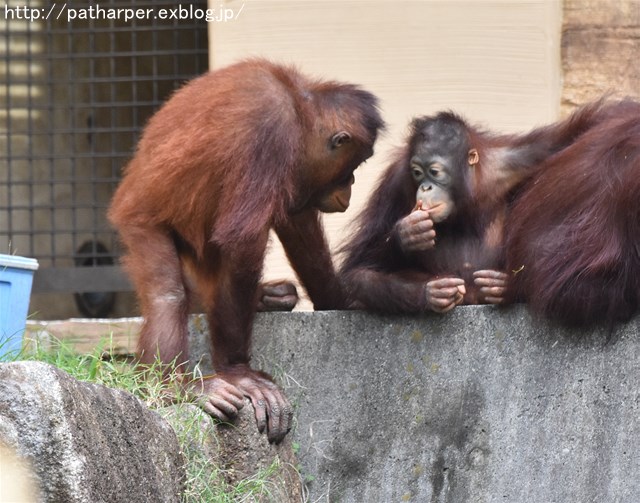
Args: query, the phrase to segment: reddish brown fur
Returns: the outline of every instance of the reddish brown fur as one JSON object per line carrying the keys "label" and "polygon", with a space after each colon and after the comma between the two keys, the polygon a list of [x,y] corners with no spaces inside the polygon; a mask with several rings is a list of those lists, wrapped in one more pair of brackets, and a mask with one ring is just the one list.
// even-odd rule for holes
{"label": "reddish brown fur", "polygon": [[575,142],[545,162],[539,172],[518,197],[513,205],[507,225],[507,268],[520,271],[513,276],[510,300],[526,299],[537,312],[574,325],[627,320],[640,306],[640,102],[624,101],[602,105],[599,121]]}
{"label": "reddish brown fur", "polygon": [[[346,256],[342,271],[354,298],[367,308],[387,312],[419,312],[426,309],[425,288],[427,282],[440,277],[458,277],[465,280],[466,290],[465,303],[474,303],[480,301],[472,277],[473,272],[482,269],[501,270],[505,265],[502,233],[507,207],[514,189],[535,173],[543,161],[572,143],[607,114],[599,102],[581,110],[566,120],[522,135],[497,135],[472,127],[459,117],[449,113],[441,113],[434,117],[424,117],[414,122],[406,145],[399,150],[357,221],[358,229],[352,240],[345,246]],[[454,174],[457,180],[452,189],[452,195],[456,210],[447,220],[435,224],[436,244],[431,250],[407,254],[399,246],[395,227],[398,221],[410,213],[416,203],[417,184],[412,178],[409,165],[413,155],[430,140],[422,131],[431,124],[450,125],[454,131],[449,138],[460,136],[459,146],[438,145],[443,151],[455,154]],[[468,163],[468,153],[473,147],[479,152],[479,163],[471,168]]]}
{"label": "reddish brown fur", "polygon": [[[248,368],[252,322],[256,304],[256,293],[270,228],[276,228],[289,257],[316,308],[343,308],[346,304],[341,284],[336,275],[316,210],[349,182],[353,170],[371,154],[377,131],[382,125],[374,96],[352,85],[311,80],[294,69],[259,60],[249,60],[196,78],[174,94],[150,120],[112,202],[109,217],[119,231],[128,253],[124,262],[139,295],[145,321],[138,344],[142,363],[150,363],[158,354],[162,362],[179,364],[187,359],[187,315],[192,294],[197,293],[208,314],[214,364],[221,377],[224,370],[236,366],[230,378],[255,375]],[[330,140],[337,131],[348,131],[351,141],[337,149]]]}

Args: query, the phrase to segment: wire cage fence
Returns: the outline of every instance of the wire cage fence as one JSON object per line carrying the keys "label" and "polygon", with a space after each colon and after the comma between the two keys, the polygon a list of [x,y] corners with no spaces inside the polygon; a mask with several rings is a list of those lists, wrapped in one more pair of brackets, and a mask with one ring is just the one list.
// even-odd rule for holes
{"label": "wire cage fence", "polygon": [[[96,2],[73,2],[77,17],[73,20],[63,5],[39,0],[10,0],[0,8],[0,141],[0,252],[37,258],[41,266],[34,280],[34,292],[108,292],[128,289],[128,283],[117,266],[118,241],[106,218],[106,210],[126,162],[131,156],[141,130],[146,121],[171,92],[189,79],[207,69],[207,24],[202,20],[158,17],[161,9],[175,9],[175,1],[129,1],[105,0],[98,2],[104,17],[95,16]],[[135,19],[107,19],[108,14],[127,8],[144,9],[148,15]],[[195,6],[206,9],[206,2],[191,2]],[[93,17],[86,15],[93,6]]]}

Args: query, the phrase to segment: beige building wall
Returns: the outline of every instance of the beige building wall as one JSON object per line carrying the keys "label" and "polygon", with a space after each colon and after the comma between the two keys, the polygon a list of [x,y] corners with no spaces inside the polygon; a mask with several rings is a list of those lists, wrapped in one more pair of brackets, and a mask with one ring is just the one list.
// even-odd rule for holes
{"label": "beige building wall", "polygon": [[[388,131],[377,144],[375,157],[357,171],[351,208],[344,214],[326,216],[325,225],[334,250],[350,232],[350,223],[362,206],[387,162],[393,147],[401,144],[410,118],[450,108],[472,121],[503,132],[521,131],[556,119],[559,114],[561,81],[560,44],[562,5],[561,0],[542,0],[392,1],[231,0],[223,3],[211,0],[210,6],[234,15],[232,20],[210,23],[210,62],[213,69],[249,56],[264,56],[280,62],[294,63],[307,73],[320,77],[350,81],[360,84],[380,97],[383,116],[388,124]],[[275,237],[266,264],[265,279],[294,277]],[[300,307],[308,310],[309,302]]]}

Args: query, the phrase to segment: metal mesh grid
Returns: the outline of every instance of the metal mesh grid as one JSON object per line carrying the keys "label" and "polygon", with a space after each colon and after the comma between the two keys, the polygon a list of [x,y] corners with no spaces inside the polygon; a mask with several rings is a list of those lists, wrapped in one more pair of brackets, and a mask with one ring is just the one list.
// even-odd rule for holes
{"label": "metal mesh grid", "polygon": [[[66,15],[35,20],[21,19],[17,8],[49,10],[53,4],[42,1],[13,0],[0,7],[0,101],[0,253],[11,253],[38,258],[41,270],[108,263],[118,254],[117,239],[106,221],[105,212],[124,165],[131,154],[144,123],[166,97],[186,80],[207,70],[207,25],[202,20],[163,20],[154,16],[141,20],[67,20]],[[98,3],[103,9],[129,7],[149,9],[174,8],[175,2],[162,0],[145,2],[105,0]],[[73,8],[80,9],[96,3],[74,3]],[[194,6],[206,8],[206,2],[193,2]],[[69,290],[79,291],[70,279]]]}

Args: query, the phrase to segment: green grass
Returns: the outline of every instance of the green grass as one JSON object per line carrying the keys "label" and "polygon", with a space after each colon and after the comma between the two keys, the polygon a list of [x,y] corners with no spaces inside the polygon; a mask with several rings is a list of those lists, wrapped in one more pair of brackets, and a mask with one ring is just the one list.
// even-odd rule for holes
{"label": "green grass", "polygon": [[[213,463],[206,447],[210,442],[215,442],[215,421],[193,405],[180,389],[176,379],[163,380],[159,365],[151,367],[143,373],[136,369],[130,360],[111,358],[111,341],[107,338],[90,354],[79,354],[67,342],[56,340],[43,342],[32,340],[28,352],[0,357],[0,362],[20,360],[37,361],[51,364],[68,373],[78,380],[102,384],[109,387],[123,389],[144,401],[151,409],[155,409],[173,425],[186,460],[186,480],[182,503],[215,503],[266,502],[275,501],[271,496],[273,477],[281,468],[277,458],[272,465],[254,475],[231,486],[225,481],[224,470]],[[171,413],[165,408],[169,401],[178,407],[171,408],[178,413]]]}

